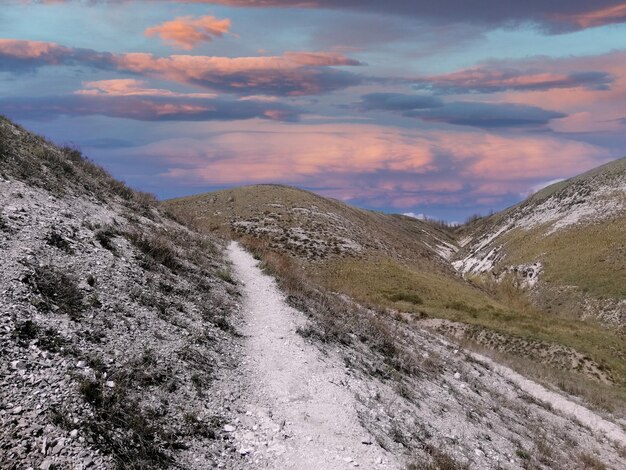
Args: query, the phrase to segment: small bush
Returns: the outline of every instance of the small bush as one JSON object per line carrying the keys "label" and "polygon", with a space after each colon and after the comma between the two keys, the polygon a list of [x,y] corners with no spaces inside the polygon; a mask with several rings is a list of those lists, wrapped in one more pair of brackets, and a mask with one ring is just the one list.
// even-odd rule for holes
{"label": "small bush", "polygon": [[425,449],[432,460],[427,462],[420,460],[409,464],[407,468],[409,470],[469,470],[469,465],[460,463],[455,459],[444,451],[437,449],[432,446],[427,444]]}
{"label": "small bush", "polygon": [[232,274],[228,271],[224,269],[221,269],[216,272],[217,277],[228,283],[232,284],[236,284],[236,282],[232,276]]}
{"label": "small bush", "polygon": [[163,265],[173,271],[181,270],[182,266],[176,253],[168,237],[163,233],[151,236],[136,231],[127,233],[126,235],[133,245],[137,247],[147,258],[146,268],[150,268],[155,264]]}
{"label": "small bush", "polygon": [[393,302],[405,302],[410,303],[415,305],[419,305],[423,304],[423,299],[418,295],[414,293],[404,292],[398,292],[400,293],[395,293],[387,295],[387,299]]}
{"label": "small bush", "polygon": [[25,280],[31,287],[41,297],[37,304],[38,309],[42,311],[53,311],[57,310],[68,315],[76,320],[84,309],[83,295],[77,286],[77,283],[75,279],[49,266],[43,266],[41,267],[36,267],[33,274],[26,276]]}
{"label": "small bush", "polygon": [[11,232],[11,228],[7,221],[6,220],[1,214],[0,217],[0,231],[7,233],[9,233]]}
{"label": "small bush", "polygon": [[58,334],[58,332],[51,328],[42,328],[36,323],[30,320],[17,323],[13,336],[21,346],[28,347],[31,341],[35,341],[40,349],[46,350],[52,352],[58,352],[63,350],[72,351],[67,348],[69,342]]}
{"label": "small bush", "polygon": [[607,468],[605,464],[592,455],[585,453],[581,453],[577,456],[580,462],[585,470],[606,470]]}
{"label": "small bush", "polygon": [[108,250],[115,255],[117,254],[117,249],[113,242],[113,238],[118,235],[117,231],[110,227],[109,227],[98,230],[94,235],[95,239],[99,242],[102,247]]}
{"label": "small bush", "polygon": [[70,254],[75,253],[71,246],[69,242],[60,234],[57,231],[53,230],[46,236],[46,243],[50,246],[55,247]]}

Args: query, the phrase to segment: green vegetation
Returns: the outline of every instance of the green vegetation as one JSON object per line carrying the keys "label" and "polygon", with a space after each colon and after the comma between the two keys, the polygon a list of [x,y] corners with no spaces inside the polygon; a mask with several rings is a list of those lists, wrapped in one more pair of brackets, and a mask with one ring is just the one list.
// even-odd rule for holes
{"label": "green vegetation", "polygon": [[602,297],[626,298],[626,216],[611,220],[605,221],[601,224],[591,224],[563,230],[544,236],[541,228],[527,231],[517,230],[509,234],[503,239],[507,252],[506,264],[519,264],[539,259],[544,265],[544,281],[554,285],[570,285],[579,287],[583,292]]}
{"label": "green vegetation", "polygon": [[[329,290],[343,292],[362,302],[450,320],[480,326],[506,335],[568,346],[588,356],[603,367],[609,370],[619,386],[626,387],[626,344],[619,332],[606,330],[595,323],[549,316],[533,307],[523,293],[505,284],[500,285],[475,287],[456,279],[434,274],[415,271],[392,261],[373,262],[362,260],[351,260],[333,264],[318,274],[320,280]],[[419,304],[398,300],[407,297],[417,296],[424,301]]]}

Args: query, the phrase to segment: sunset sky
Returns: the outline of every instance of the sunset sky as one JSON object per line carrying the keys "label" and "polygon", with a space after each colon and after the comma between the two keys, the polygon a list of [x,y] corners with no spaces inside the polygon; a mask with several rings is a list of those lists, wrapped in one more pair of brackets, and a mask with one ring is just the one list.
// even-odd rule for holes
{"label": "sunset sky", "polygon": [[565,178],[626,155],[626,2],[602,0],[216,0],[0,0],[0,113],[62,144],[71,143],[130,185],[168,198],[246,184],[275,182],[294,185],[359,206],[391,212],[421,214],[452,221],[512,205],[549,182]]}

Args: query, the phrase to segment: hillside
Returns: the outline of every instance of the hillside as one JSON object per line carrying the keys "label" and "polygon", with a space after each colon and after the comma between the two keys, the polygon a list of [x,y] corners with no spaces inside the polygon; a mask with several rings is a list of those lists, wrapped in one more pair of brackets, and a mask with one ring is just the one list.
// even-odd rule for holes
{"label": "hillside", "polygon": [[219,239],[194,233],[165,216],[151,196],[133,191],[81,156],[79,151],[55,146],[0,117],[0,399],[0,467],[7,469],[116,468],[165,468],[176,462],[186,468],[207,468],[217,462],[228,463],[231,454],[225,452],[222,424],[231,419],[223,397],[214,392],[221,371],[236,365],[237,344],[229,318],[236,312],[237,292],[228,275]]}
{"label": "hillside", "polygon": [[453,264],[465,275],[485,274],[495,276],[514,274],[525,287],[531,288],[531,295],[535,303],[550,313],[571,318],[593,318],[610,327],[626,331],[626,220],[626,158],[610,163],[571,179],[550,186],[533,195],[521,204],[481,221],[469,229],[462,241],[463,247],[455,256]]}
{"label": "hillside", "polygon": [[455,301],[483,304],[487,301],[480,291],[458,277],[448,260],[458,248],[448,231],[410,217],[386,214],[359,209],[300,189],[275,185],[258,185],[168,201],[163,204],[170,212],[208,233],[215,232],[261,244],[266,249],[298,259],[308,274],[332,290],[345,290],[349,287],[362,286],[363,292],[349,292],[366,301],[374,301],[398,308],[425,309],[432,307],[444,308]]}
{"label": "hillside", "polygon": [[[219,233],[239,239],[278,266],[296,264],[307,279],[327,291],[346,294],[356,301],[408,315],[411,321],[500,355],[520,370],[593,401],[596,406],[615,410],[626,397],[626,348],[622,332],[579,315],[555,316],[549,305],[539,301],[536,295],[552,271],[543,258],[566,255],[550,246],[538,230],[548,231],[551,220],[557,237],[580,236],[576,242],[561,238],[552,244],[570,250],[566,261],[574,270],[577,257],[594,256],[593,235],[587,235],[584,228],[598,225],[576,223],[590,218],[597,201],[620,196],[623,160],[575,179],[546,189],[510,210],[453,232],[416,219],[361,210],[299,189],[273,185],[262,185],[239,188],[164,202],[167,209],[207,233]],[[494,265],[498,270],[504,252],[497,244],[511,235],[512,224],[528,226],[531,218],[536,225],[513,233],[535,233],[537,240],[518,239],[518,247],[544,254],[542,259],[520,256],[515,268],[506,268],[507,275],[494,275],[488,266],[496,258]],[[623,214],[617,201],[610,211],[603,211],[607,237],[612,239],[617,254],[624,242],[619,230]],[[622,290],[624,270],[608,273],[605,269],[589,277],[609,288]],[[575,271],[582,276],[588,273],[581,264]],[[580,199],[585,193],[590,195],[584,204]],[[566,201],[557,206],[555,197]],[[606,304],[622,301],[610,298]]]}
{"label": "hillside", "polygon": [[417,219],[398,215],[391,215],[359,209],[297,188],[277,185],[257,185],[226,190],[208,194],[166,201],[165,205],[173,212],[192,218],[193,222],[205,230],[264,237],[272,248],[291,253],[308,261],[317,262],[337,258],[374,258],[382,254],[404,262],[421,262],[440,270],[448,270],[448,264],[441,261],[451,257],[457,248],[449,233]]}

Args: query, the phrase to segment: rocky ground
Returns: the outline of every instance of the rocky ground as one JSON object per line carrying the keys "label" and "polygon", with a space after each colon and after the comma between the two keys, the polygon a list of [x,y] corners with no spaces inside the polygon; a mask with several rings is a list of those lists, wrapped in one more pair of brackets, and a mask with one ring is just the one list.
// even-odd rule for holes
{"label": "rocky ground", "polygon": [[147,196],[135,193],[69,151],[57,148],[2,120],[0,158],[0,354],[0,468],[14,469],[117,468],[162,468],[176,465],[191,469],[225,465],[238,458],[222,425],[229,421],[231,396],[215,390],[218,374],[238,365],[239,339],[229,320],[238,311],[239,294],[224,261],[220,241],[192,233],[159,211]]}
{"label": "rocky ground", "polygon": [[[272,280],[255,268],[251,257],[234,246],[230,250],[235,272],[242,282],[243,306],[241,330],[246,334],[239,401],[234,403],[238,416],[229,428],[250,468],[416,468],[420,469],[461,468],[622,468],[626,463],[626,434],[621,426],[593,413],[570,398],[548,390],[502,366],[427,331],[409,317],[385,315],[361,307],[344,298],[324,296],[325,308],[312,292],[289,290],[285,296],[276,290]],[[331,302],[330,318],[319,315]],[[342,301],[348,316],[342,318]],[[289,307],[286,302],[299,307],[301,311]]]}

